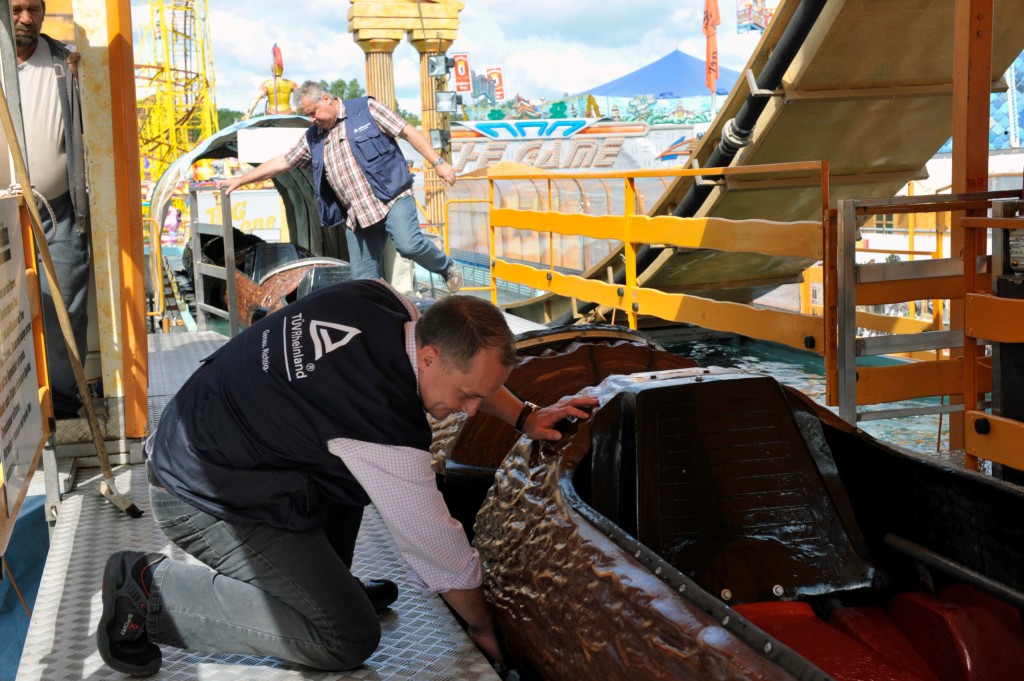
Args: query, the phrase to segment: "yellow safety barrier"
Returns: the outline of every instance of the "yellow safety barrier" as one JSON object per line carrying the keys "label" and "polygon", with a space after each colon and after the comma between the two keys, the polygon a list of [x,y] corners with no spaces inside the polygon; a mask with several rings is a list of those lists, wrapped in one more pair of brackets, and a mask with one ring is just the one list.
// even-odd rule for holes
{"label": "yellow safety barrier", "polygon": [[[822,260],[826,256],[822,221],[779,222],[766,220],[731,220],[719,218],[682,218],[671,216],[649,216],[637,213],[640,197],[635,185],[638,178],[690,176],[752,181],[783,175],[787,181],[810,178],[821,185],[822,215],[827,211],[828,183],[827,163],[808,162],[739,168],[641,170],[545,176],[533,174],[497,173],[489,176],[489,239],[492,300],[497,301],[498,279],[625,312],[629,328],[637,328],[639,314],[716,330],[733,332],[822,353],[826,349],[825,332],[827,321],[822,316],[759,308],[679,293],[664,293],[638,283],[637,249],[649,245],[690,249],[695,248]],[[591,215],[500,207],[493,203],[494,182],[516,180],[547,181],[548,203],[551,207],[552,182],[575,179],[622,181],[624,186],[623,214]],[[556,271],[553,260],[553,236],[576,236],[622,242],[625,265],[624,285],[614,284]],[[545,266],[506,261],[495,256],[496,230],[504,228],[547,234],[549,260]]]}

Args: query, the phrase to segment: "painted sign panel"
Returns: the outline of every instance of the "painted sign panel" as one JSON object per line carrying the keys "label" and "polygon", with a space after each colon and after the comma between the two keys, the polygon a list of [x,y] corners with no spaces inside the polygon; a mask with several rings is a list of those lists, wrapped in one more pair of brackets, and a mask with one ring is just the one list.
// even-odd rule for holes
{"label": "painted sign panel", "polygon": [[453,71],[454,72],[455,92],[460,93],[467,93],[472,92],[472,76],[470,68],[469,53],[453,53],[454,66]]}
{"label": "painted sign panel", "polygon": [[2,485],[5,489],[6,515],[12,514],[19,490],[27,481],[31,464],[38,447],[42,429],[31,325],[31,314],[28,301],[22,235],[16,198],[0,198],[0,387],[0,455],[2,459]]}
{"label": "painted sign panel", "polygon": [[453,121],[452,162],[459,175],[502,162],[515,162],[549,170],[600,170],[672,167],[685,162],[689,146],[700,132],[691,125],[648,126],[642,123],[625,124],[597,119],[559,119],[555,120]]}
{"label": "painted sign panel", "polygon": [[[232,220],[233,226],[244,233],[255,235],[268,242],[288,242],[288,235],[284,207],[279,193],[273,189],[259,189],[257,190],[240,190],[231,194]],[[222,211],[219,201],[221,195],[219,191],[198,192],[198,212],[200,221],[212,224],[220,224]]]}

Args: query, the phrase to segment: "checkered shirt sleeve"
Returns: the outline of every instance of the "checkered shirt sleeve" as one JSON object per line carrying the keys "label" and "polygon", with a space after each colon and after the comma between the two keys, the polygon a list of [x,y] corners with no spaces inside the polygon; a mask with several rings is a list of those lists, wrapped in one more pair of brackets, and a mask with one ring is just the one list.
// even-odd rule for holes
{"label": "checkered shirt sleeve", "polygon": [[470,545],[460,523],[451,517],[441,493],[437,488],[429,452],[412,448],[388,446],[341,438],[329,441],[328,450],[343,461],[368,494],[392,535],[400,552],[411,568],[410,581],[418,586],[435,592],[474,588],[481,584],[481,568],[478,554]]}
{"label": "checkered shirt sleeve", "polygon": [[381,130],[393,137],[398,137],[408,122],[392,109],[380,103],[375,99],[372,98],[368,100],[369,110],[372,116]]}
{"label": "checkered shirt sleeve", "polygon": [[311,166],[311,156],[305,134],[302,134],[292,148],[284,154],[284,158],[292,168],[303,168]]}

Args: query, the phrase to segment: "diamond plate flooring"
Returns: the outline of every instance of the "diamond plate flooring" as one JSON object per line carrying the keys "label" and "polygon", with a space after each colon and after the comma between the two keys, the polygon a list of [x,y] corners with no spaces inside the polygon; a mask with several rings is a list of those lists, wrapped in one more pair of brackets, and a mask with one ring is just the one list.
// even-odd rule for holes
{"label": "diamond plate flooring", "polygon": [[[101,477],[97,468],[80,473],[77,488],[63,498],[17,677],[18,681],[125,678],[104,665],[96,650],[94,636],[101,610],[101,574],[108,554],[122,548],[159,551],[179,559],[195,561],[167,540],[151,519],[144,466],[118,466],[115,477],[118,489],[145,512],[141,519],[131,519],[105,500],[96,489]],[[400,598],[381,618],[382,638],[380,647],[362,668],[344,673],[314,671],[267,657],[203,654],[163,647],[163,666],[153,679],[180,680],[363,679],[368,680],[405,679],[451,681],[499,678],[436,595],[415,591],[402,585],[408,569],[376,511],[370,506],[364,515],[352,571],[358,576],[390,578],[402,586]],[[202,359],[226,340],[214,332],[150,336],[151,424],[155,425],[166,402]]]}

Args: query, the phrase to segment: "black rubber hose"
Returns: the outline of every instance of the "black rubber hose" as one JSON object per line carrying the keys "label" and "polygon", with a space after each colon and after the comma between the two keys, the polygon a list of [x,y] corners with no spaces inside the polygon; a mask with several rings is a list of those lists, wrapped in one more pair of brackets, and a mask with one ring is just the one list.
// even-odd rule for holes
{"label": "black rubber hose", "polygon": [[[773,90],[779,87],[782,77],[792,62],[828,0],[803,0],[787,26],[756,81],[758,89]],[[725,124],[721,140],[706,162],[704,167],[724,167],[730,164],[738,151],[748,143],[755,124],[768,102],[768,98],[751,94],[745,101],[735,117]],[[711,187],[694,183],[672,214],[677,217],[691,217],[696,214],[711,192]],[[662,249],[645,246],[637,251],[637,271],[641,272],[651,265]],[[568,312],[547,324],[552,327],[572,323],[573,313]],[[579,307],[578,311],[581,315],[597,307],[595,303],[588,303]],[[624,283],[624,272],[620,269],[615,275],[615,283]]]}
{"label": "black rubber hose", "polygon": [[[804,0],[797,9],[761,73],[756,80],[758,89],[775,90],[804,42],[827,0]],[[738,111],[736,116],[725,124],[720,142],[704,165],[710,168],[728,166],[740,149],[748,144],[755,124],[766,106],[770,98],[751,94]],[[711,192],[711,186],[694,183],[672,214],[677,217],[690,217],[696,214]]]}

